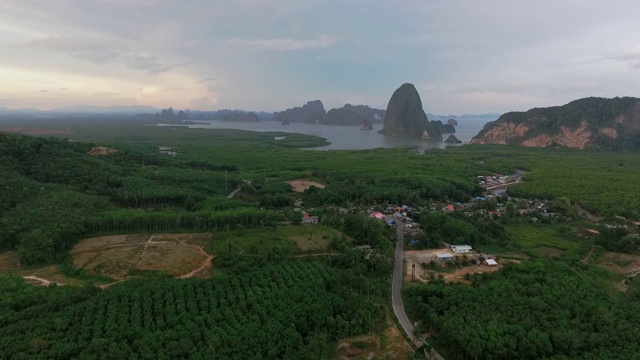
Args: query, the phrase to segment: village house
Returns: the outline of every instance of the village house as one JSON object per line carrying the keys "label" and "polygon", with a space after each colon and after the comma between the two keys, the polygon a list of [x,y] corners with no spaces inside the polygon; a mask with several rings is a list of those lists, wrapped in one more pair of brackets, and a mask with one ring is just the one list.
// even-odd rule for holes
{"label": "village house", "polygon": [[307,214],[303,216],[302,224],[318,224],[319,220],[319,217],[317,216],[312,216],[308,214]]}
{"label": "village house", "polygon": [[467,253],[472,250],[472,247],[468,245],[451,245],[450,247],[453,252],[456,253]]}
{"label": "village house", "polygon": [[439,254],[436,254],[436,259],[439,261],[453,261],[454,257],[452,254],[448,253],[443,253]]}
{"label": "village house", "polygon": [[499,264],[495,261],[497,260],[491,259],[486,259],[485,262],[488,266],[496,266]]}
{"label": "village house", "polygon": [[454,211],[455,210],[454,206],[450,204],[451,205],[448,205],[442,208],[442,211],[446,213],[449,213]]}

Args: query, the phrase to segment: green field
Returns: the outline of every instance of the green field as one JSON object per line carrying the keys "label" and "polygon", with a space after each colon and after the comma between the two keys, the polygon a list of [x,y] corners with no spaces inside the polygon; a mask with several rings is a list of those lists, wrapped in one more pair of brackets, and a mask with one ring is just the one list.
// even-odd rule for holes
{"label": "green field", "polygon": [[[558,256],[577,251],[582,245],[577,237],[565,226],[558,226],[542,224],[538,225],[530,224],[515,224],[507,226],[507,232],[517,246],[521,247],[523,251],[532,251],[540,255],[547,256]],[[558,253],[548,249],[556,249],[560,251]]]}
{"label": "green field", "polygon": [[339,238],[343,236],[341,232],[326,226],[318,225],[302,225],[298,226],[285,226],[273,228],[267,228],[249,229],[226,232],[215,232],[210,246],[205,247],[212,253],[216,254],[227,252],[255,254],[278,254],[282,255],[286,254],[315,253],[325,251],[329,246],[331,239],[335,237]]}

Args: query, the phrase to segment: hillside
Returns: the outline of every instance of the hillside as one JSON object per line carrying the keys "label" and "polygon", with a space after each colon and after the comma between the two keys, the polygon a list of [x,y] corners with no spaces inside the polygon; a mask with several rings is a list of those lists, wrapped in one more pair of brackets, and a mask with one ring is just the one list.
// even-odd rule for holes
{"label": "hillside", "polygon": [[545,147],[555,145],[580,149],[591,148],[617,150],[640,150],[640,99],[631,97],[615,98],[611,99],[590,97],[573,101],[563,106],[530,109],[526,112],[512,112],[504,114],[496,121],[488,123],[472,140],[471,144],[503,144],[536,147]]}

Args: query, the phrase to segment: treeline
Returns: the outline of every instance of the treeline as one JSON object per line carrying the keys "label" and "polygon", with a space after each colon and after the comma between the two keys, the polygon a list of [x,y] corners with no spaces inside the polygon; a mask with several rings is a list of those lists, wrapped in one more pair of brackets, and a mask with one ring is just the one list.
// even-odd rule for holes
{"label": "treeline", "polygon": [[333,359],[337,340],[371,331],[384,322],[384,311],[377,304],[378,298],[368,290],[375,280],[355,274],[353,270],[330,267],[318,261],[304,260],[286,260],[264,263],[257,267],[207,280],[193,279],[179,281],[158,278],[153,281],[131,280],[102,291],[94,288],[62,287],[31,287],[18,278],[5,278],[0,284],[0,358],[25,359],[77,358],[90,359],[236,359],[259,358],[282,359]]}
{"label": "treeline", "polygon": [[471,286],[435,280],[428,284],[407,288],[404,302],[410,312],[412,318],[420,321],[419,331],[428,331],[436,334],[438,341],[450,350],[453,359],[633,359],[640,351],[640,340],[637,325],[640,321],[640,307],[637,286],[633,286],[628,293],[615,293],[603,288],[598,282],[602,275],[595,269],[544,259],[537,259],[517,264],[506,264],[500,272],[470,276]]}
{"label": "treeline", "polygon": [[371,175],[358,175],[346,176],[344,180],[332,181],[331,185],[321,190],[313,187],[305,191],[303,199],[308,204],[312,206],[331,205],[341,206],[397,203],[423,203],[430,199],[442,200],[453,199],[457,201],[465,201],[482,193],[482,189],[473,183],[452,178],[417,175],[407,175],[381,178]]}
{"label": "treeline", "polygon": [[419,242],[416,247],[419,248],[430,248],[439,247],[444,242],[451,244],[467,244],[476,247],[481,245],[498,244],[502,246],[508,245],[511,241],[502,223],[497,221],[490,221],[484,222],[472,217],[466,216],[456,212],[449,214],[445,214],[441,212],[426,212],[418,214],[412,214],[413,218],[422,225],[424,233],[418,237]]}

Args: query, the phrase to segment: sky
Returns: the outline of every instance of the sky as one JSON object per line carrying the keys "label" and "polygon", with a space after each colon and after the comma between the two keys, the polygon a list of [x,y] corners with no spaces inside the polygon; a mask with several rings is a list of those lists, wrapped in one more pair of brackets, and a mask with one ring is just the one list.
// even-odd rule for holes
{"label": "sky", "polygon": [[350,103],[385,109],[394,90],[406,82],[414,84],[420,95],[426,112],[439,114],[500,113],[562,104],[584,97],[640,96],[640,0],[561,0],[384,0],[73,0],[0,0],[0,107],[49,109],[79,105],[108,106],[139,105],[167,108],[200,110],[231,109],[278,111],[320,98],[328,109]]}

